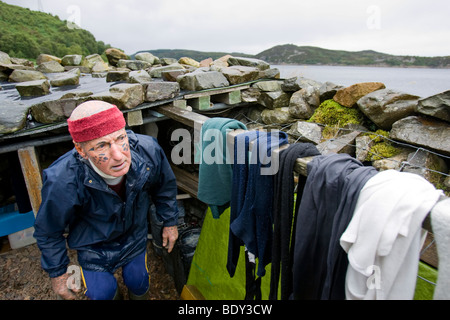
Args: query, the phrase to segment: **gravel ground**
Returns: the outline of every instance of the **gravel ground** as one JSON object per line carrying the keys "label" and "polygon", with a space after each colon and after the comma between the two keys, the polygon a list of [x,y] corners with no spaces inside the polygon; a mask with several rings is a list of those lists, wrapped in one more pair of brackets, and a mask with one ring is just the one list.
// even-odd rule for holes
{"label": "gravel ground", "polygon": [[[52,290],[50,280],[46,272],[41,269],[40,262],[40,251],[35,244],[22,248],[10,251],[8,241],[4,238],[0,238],[0,300],[54,300],[58,298]],[[174,284],[172,277],[166,272],[162,258],[156,255],[152,247],[151,241],[148,241],[148,268],[150,272],[151,279],[150,284],[150,300],[179,300],[179,295]],[[128,298],[126,288],[123,283],[120,268],[115,275],[125,299]],[[69,250],[69,256],[72,264],[77,265],[76,256],[76,251]],[[77,297],[81,300],[85,300],[87,298],[80,292]]]}

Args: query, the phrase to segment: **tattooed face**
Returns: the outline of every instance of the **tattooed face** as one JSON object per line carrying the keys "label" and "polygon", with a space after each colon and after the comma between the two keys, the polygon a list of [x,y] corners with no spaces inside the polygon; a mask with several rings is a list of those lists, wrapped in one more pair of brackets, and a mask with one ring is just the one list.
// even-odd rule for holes
{"label": "tattooed face", "polygon": [[83,158],[91,160],[96,166],[99,169],[106,174],[115,177],[119,177],[125,175],[129,170],[131,163],[131,156],[128,138],[125,128],[100,138],[80,144],[76,143],[75,146],[77,150]]}

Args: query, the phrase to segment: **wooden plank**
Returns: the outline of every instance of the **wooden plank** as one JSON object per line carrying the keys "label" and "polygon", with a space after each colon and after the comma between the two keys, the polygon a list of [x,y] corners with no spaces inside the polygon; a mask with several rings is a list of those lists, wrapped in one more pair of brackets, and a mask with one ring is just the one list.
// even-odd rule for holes
{"label": "wooden plank", "polygon": [[36,216],[40,206],[42,200],[41,198],[42,180],[40,167],[36,151],[34,147],[27,147],[18,150],[18,154],[27,189],[33,211]]}
{"label": "wooden plank", "polygon": [[231,92],[211,96],[211,98],[213,102],[217,102],[224,103],[228,105],[234,105],[242,102],[241,96],[241,92],[240,90],[236,90]]}
{"label": "wooden plank", "polygon": [[194,174],[192,174],[176,166],[172,166],[172,169],[176,177],[177,184],[178,188],[187,193],[193,197],[197,198],[198,190],[198,175]]}
{"label": "wooden plank", "polygon": [[172,105],[167,105],[165,106],[158,107],[154,109],[164,115],[172,119],[182,123],[193,128],[199,128],[210,118],[194,112],[175,107]]}

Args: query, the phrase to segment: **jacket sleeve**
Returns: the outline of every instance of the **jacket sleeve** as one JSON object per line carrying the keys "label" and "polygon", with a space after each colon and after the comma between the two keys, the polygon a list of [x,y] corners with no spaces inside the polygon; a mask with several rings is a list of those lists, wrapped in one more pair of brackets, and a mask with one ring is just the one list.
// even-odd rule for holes
{"label": "jacket sleeve", "polygon": [[61,177],[65,175],[57,175],[52,171],[45,170],[43,174],[42,202],[35,221],[35,231],[34,236],[41,251],[41,264],[43,269],[48,273],[51,278],[57,277],[66,273],[69,262],[66,246],[66,240],[64,235],[65,229],[74,213],[75,209],[74,203],[77,196],[76,187],[70,183],[66,183],[66,177]]}
{"label": "jacket sleeve", "polygon": [[175,176],[171,168],[168,160],[163,150],[154,138],[146,136],[139,136],[139,139],[144,150],[143,150],[157,169],[156,172],[155,182],[150,189],[150,194],[155,205],[156,209],[156,213],[160,221],[162,221],[164,227],[177,225],[179,212],[176,199],[177,193],[177,185]]}

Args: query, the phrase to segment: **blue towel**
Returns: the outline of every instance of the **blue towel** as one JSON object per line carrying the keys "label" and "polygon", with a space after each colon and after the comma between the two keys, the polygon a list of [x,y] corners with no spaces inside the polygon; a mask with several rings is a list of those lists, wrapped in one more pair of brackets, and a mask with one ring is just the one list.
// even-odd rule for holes
{"label": "blue towel", "polygon": [[[244,244],[249,252],[253,253],[259,260],[257,274],[260,278],[265,275],[265,267],[271,260],[272,236],[272,228],[273,220],[272,216],[273,194],[273,176],[278,168],[274,161],[270,162],[272,151],[280,146],[288,143],[288,137],[286,133],[278,131],[269,133],[263,132],[239,135],[236,140],[235,146],[239,146],[235,151],[235,162],[233,178],[233,190],[231,204],[230,228],[233,234],[238,239],[234,239],[229,247],[229,258],[227,266],[229,273],[233,275],[237,264],[238,256],[236,257],[237,246]],[[240,148],[244,140],[245,150],[248,150],[249,142],[256,137],[256,142],[249,158]]]}
{"label": "blue towel", "polygon": [[227,157],[226,135],[230,131],[238,129],[247,130],[246,126],[237,120],[224,118],[211,118],[204,123],[201,130],[201,139],[199,149],[201,151],[199,168],[198,199],[207,204],[210,208],[214,218],[218,218],[230,205],[232,184],[232,160]]}

